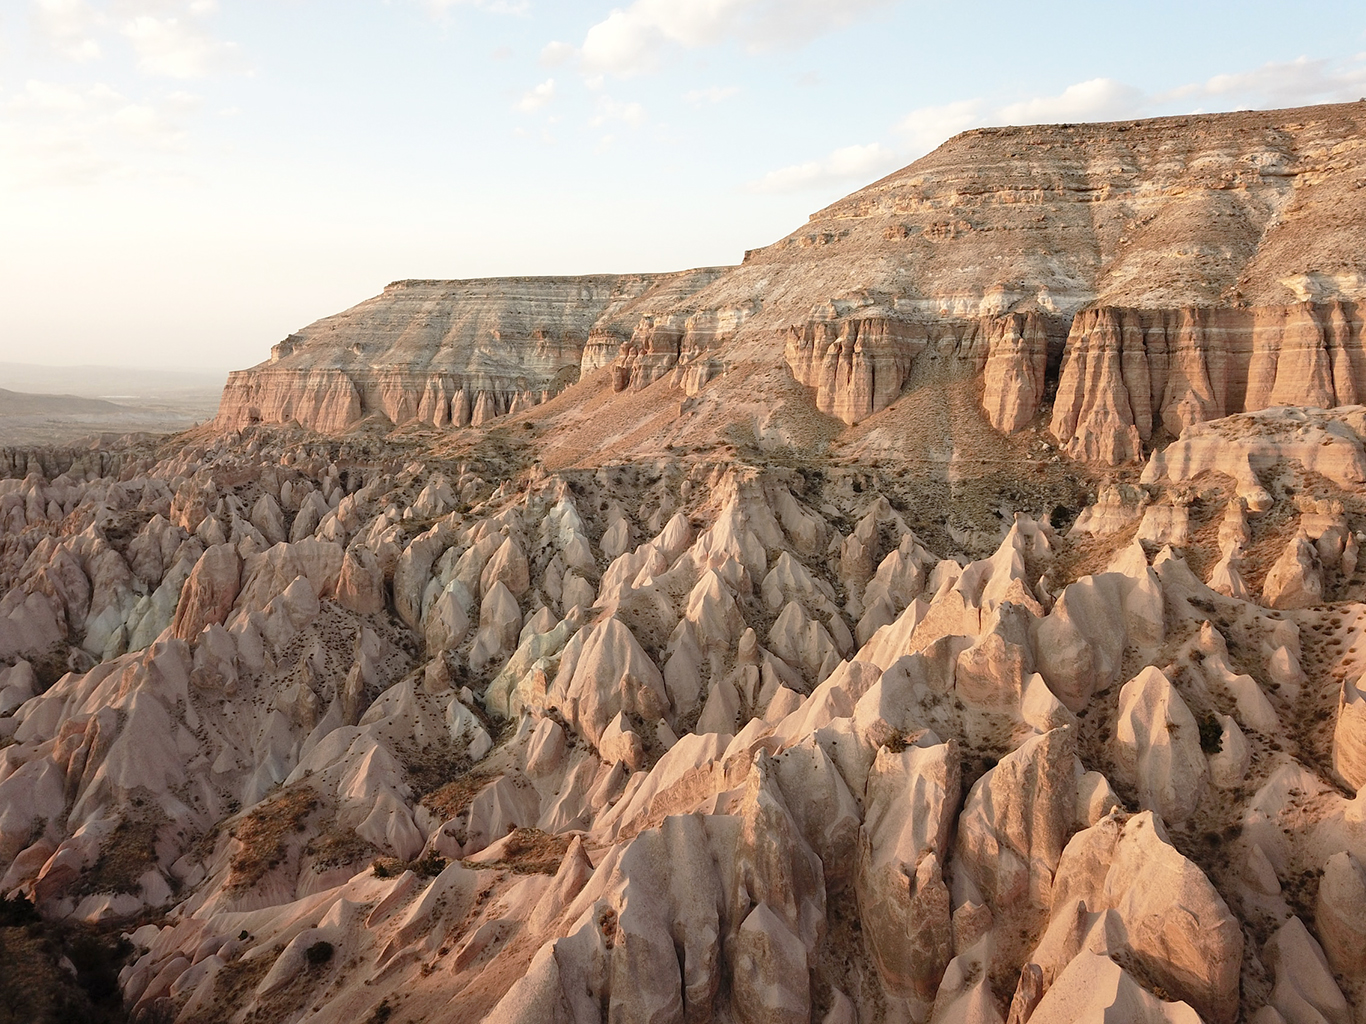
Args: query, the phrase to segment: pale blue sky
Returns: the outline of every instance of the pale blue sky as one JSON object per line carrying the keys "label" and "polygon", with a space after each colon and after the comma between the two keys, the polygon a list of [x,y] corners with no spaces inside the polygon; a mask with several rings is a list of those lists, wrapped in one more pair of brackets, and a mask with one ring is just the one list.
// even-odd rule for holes
{"label": "pale blue sky", "polygon": [[0,0],[0,360],[225,368],[256,363],[289,331],[376,293],[390,279],[673,269],[727,262],[794,229],[813,211],[973,125],[1087,120],[1355,99],[1366,94],[1366,8],[1356,3],[942,4],[872,0],[618,0],[617,4],[470,0]]}

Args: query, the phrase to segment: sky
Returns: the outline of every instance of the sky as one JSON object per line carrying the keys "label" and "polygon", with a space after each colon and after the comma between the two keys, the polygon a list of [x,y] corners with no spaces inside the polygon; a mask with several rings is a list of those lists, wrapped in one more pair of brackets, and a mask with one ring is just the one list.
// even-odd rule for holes
{"label": "sky", "polygon": [[1366,96],[1366,4],[1350,3],[1090,3],[893,0],[620,0],[616,3],[488,0],[0,0],[0,361],[224,370],[258,363],[288,333],[377,293],[391,279],[673,270],[730,263],[798,228],[809,214],[974,126],[1110,119],[1351,100]]}

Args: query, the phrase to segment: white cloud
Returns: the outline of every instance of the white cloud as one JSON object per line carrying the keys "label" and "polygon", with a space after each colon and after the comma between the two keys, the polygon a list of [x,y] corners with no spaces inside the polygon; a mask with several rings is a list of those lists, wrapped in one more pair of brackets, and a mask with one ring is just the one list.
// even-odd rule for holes
{"label": "white cloud", "polygon": [[83,0],[34,0],[33,20],[38,32],[57,52],[74,61],[83,62],[99,58],[102,52],[99,43],[95,37],[103,21],[101,14]]}
{"label": "white cloud", "polygon": [[805,42],[848,24],[890,0],[636,0],[624,9],[616,9],[588,30],[579,52],[584,69],[589,75],[608,73],[623,77],[652,70],[673,47],[694,48],[735,40],[753,51]]}
{"label": "white cloud", "polygon": [[556,41],[551,41],[540,51],[539,61],[543,66],[550,67],[558,66],[565,63],[573,57],[576,51],[570,44]]}
{"label": "white cloud", "polygon": [[907,152],[919,155],[930,151],[955,134],[981,123],[981,103],[977,100],[965,100],[939,106],[927,106],[912,111],[896,125],[895,130],[906,142]]}
{"label": "white cloud", "polygon": [[526,113],[533,112],[543,107],[551,101],[555,94],[555,80],[550,78],[527,91],[515,106],[518,110]]}
{"label": "white cloud", "polygon": [[738,94],[740,90],[734,86],[723,87],[713,86],[705,89],[694,89],[686,93],[684,97],[686,101],[694,105],[700,105],[704,103],[719,103]]}
{"label": "white cloud", "polygon": [[[92,97],[74,86],[28,79],[23,91],[11,99],[7,105],[10,110],[24,112],[31,111],[52,114],[65,114],[80,113],[89,109]],[[99,86],[100,91],[107,90],[105,86]]]}
{"label": "white cloud", "polygon": [[841,186],[858,187],[888,173],[935,148],[952,135],[982,123],[980,100],[966,100],[939,106],[927,106],[912,111],[893,127],[893,132],[899,141],[891,146],[876,142],[864,145],[853,145],[834,150],[824,158],[786,167],[770,172],[748,186],[751,190],[763,192],[792,192]]}
{"label": "white cloud", "polygon": [[1366,94],[1366,54],[1358,54],[1349,59],[1337,62],[1303,57],[1287,62],[1270,62],[1250,71],[1214,76],[1204,82],[1186,85],[1156,97],[1159,101],[1206,99],[1217,101],[1221,106],[1235,105],[1257,107],[1292,107],[1317,103],[1354,101]]}
{"label": "white cloud", "polygon": [[233,44],[216,40],[203,29],[202,20],[218,12],[218,0],[105,0],[93,3],[88,0],[31,0],[31,15],[36,34],[61,55],[76,61],[92,61],[105,55],[104,35],[121,34],[133,47],[140,71],[148,75],[181,79],[201,78],[215,71],[228,69],[236,56]]}
{"label": "white cloud", "polygon": [[138,70],[148,75],[178,79],[202,78],[229,65],[235,56],[235,45],[214,39],[184,19],[143,14],[132,18],[123,24],[122,33],[132,44],[138,57]]}
{"label": "white cloud", "polygon": [[889,146],[877,142],[840,148],[824,158],[774,170],[749,186],[754,190],[772,192],[796,191],[841,185],[857,187],[932,150],[957,133],[978,126],[1119,120],[1195,111],[1204,100],[1221,109],[1264,108],[1350,101],[1366,95],[1366,52],[1343,61],[1299,59],[1294,61],[1270,63],[1249,71],[1220,75],[1161,93],[1148,93],[1112,78],[1097,78],[1072,84],[1057,95],[1035,97],[993,108],[980,98],[915,109],[894,126],[891,133],[899,142]]}
{"label": "white cloud", "polygon": [[600,127],[613,120],[621,121],[632,127],[639,127],[645,122],[645,109],[639,102],[619,102],[607,96],[601,96],[597,102],[598,113],[589,121],[590,127]]}
{"label": "white cloud", "polygon": [[1141,90],[1110,78],[1096,78],[1068,86],[1060,95],[1038,97],[1004,106],[997,111],[993,119],[998,123],[1019,124],[1119,120],[1142,116],[1148,98]]}
{"label": "white cloud", "polygon": [[111,177],[131,178],[162,174],[167,165],[154,155],[181,152],[188,137],[187,118],[201,106],[201,98],[182,91],[132,100],[104,83],[79,87],[63,83],[28,80],[22,89],[0,104],[0,180],[23,186],[80,186]]}
{"label": "white cloud", "polygon": [[130,103],[120,108],[111,115],[111,123],[123,132],[162,144],[175,142],[183,138],[183,133],[172,122],[165,112],[150,104],[144,103]]}
{"label": "white cloud", "polygon": [[901,160],[897,153],[878,143],[864,145],[852,145],[835,150],[822,159],[786,167],[770,172],[749,186],[754,191],[775,193],[800,191],[856,181],[863,182],[877,178],[898,166]]}

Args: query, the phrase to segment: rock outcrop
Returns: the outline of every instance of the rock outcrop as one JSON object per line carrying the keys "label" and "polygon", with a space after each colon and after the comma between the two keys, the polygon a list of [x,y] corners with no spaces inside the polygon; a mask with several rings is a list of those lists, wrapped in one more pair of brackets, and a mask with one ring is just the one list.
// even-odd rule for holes
{"label": "rock outcrop", "polygon": [[[1366,110],[1360,103],[1292,110],[1203,115],[1101,125],[979,129],[956,137],[916,163],[812,215],[807,225],[770,246],[749,251],[739,266],[660,275],[396,282],[374,299],[304,329],[277,345],[269,363],[231,375],[220,410],[219,427],[292,422],[335,433],[372,415],[444,429],[474,426],[535,406],[606,367],[613,392],[636,391],[664,381],[686,401],[706,390],[739,409],[764,404],[751,385],[780,367],[809,389],[815,409],[851,426],[879,414],[908,391],[941,390],[954,380],[981,379],[979,414],[996,430],[1011,434],[1047,417],[1052,436],[1071,456],[1111,464],[1133,461],[1192,426],[1225,416],[1285,405],[1331,408],[1366,398],[1361,300],[1366,299],[1366,263],[1348,226],[1366,218],[1366,194],[1356,185],[1366,167],[1358,142],[1366,130]],[[802,425],[784,422],[759,433],[787,444]]]}
{"label": "rock outcrop", "polygon": [[440,428],[482,425],[494,418],[542,403],[602,364],[604,352],[615,359],[619,348],[631,337],[639,305],[674,304],[715,276],[716,270],[662,275],[607,275],[566,278],[510,278],[458,281],[398,281],[387,286],[379,296],[306,327],[273,347],[269,362],[229,375],[216,423],[222,429],[239,429],[253,423],[296,423],[323,432],[340,432],[377,413],[396,425],[417,422]]}
{"label": "rock outcrop", "polygon": [[[175,443],[161,461],[117,458],[23,458],[24,477],[0,478],[0,664],[0,882],[70,930],[146,919],[119,985],[132,1011],[194,1021],[210,1008],[280,1020],[302,1007],[367,1020],[384,1004],[430,1018],[453,1006],[490,1021],[624,1018],[778,1020],[1124,1019],[1217,1022],[1313,1012],[1336,1021],[1365,995],[1366,874],[1359,865],[1359,811],[1338,787],[1365,779],[1356,639],[1366,621],[1349,555],[1365,420],[1358,410],[1278,409],[1199,423],[1150,465],[1144,488],[1109,485],[1063,537],[1049,523],[1057,490],[1031,491],[1025,476],[936,479],[912,468],[803,463],[800,471],[693,454],[556,471],[517,464],[497,448],[456,462],[420,435],[321,440],[266,428]],[[1235,555],[1266,577],[1286,549],[1321,570],[1328,602],[1279,611],[1205,586],[1171,544],[1208,564]],[[1307,494],[1274,487],[1247,503],[1248,479],[1213,472],[1192,501],[1186,470],[1227,464],[1229,451],[1270,484],[1319,465]],[[1310,920],[1293,917],[1285,890],[1322,870]],[[1261,914],[1281,922],[1270,943],[1244,946]],[[1000,520],[997,505],[1023,500],[1034,507]],[[944,521],[971,512],[972,530]]]}
{"label": "rock outcrop", "polygon": [[1357,302],[1336,301],[1255,308],[1146,310],[1105,307],[1083,311],[1075,317],[1067,343],[1051,425],[1052,435],[1073,456],[1113,464],[1140,458],[1159,431],[1176,438],[1189,426],[1235,413],[1292,405],[1324,408],[1356,404],[1366,391],[1366,350],[1363,346],[1362,313]]}
{"label": "rock outcrop", "polygon": [[[87,450],[0,451],[0,928],[16,918],[57,977],[121,931],[116,996],[136,1020],[615,1022],[1293,1022],[1348,1024],[1366,1008],[1366,700],[1366,583],[1356,570],[1366,511],[1366,410],[1359,398],[1359,106],[973,133],[816,215],[808,227],[730,268],[661,276],[404,284],[281,345],[273,363],[233,378],[220,425],[171,438],[102,439]],[[518,429],[473,430],[510,414]],[[1152,451],[1143,470],[1109,468]]]}

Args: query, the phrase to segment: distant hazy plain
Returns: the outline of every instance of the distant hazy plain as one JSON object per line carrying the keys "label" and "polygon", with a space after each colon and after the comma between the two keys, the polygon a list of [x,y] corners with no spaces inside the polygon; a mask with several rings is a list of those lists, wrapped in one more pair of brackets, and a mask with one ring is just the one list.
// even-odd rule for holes
{"label": "distant hazy plain", "polygon": [[67,444],[102,434],[139,432],[162,433],[181,431],[215,416],[226,372],[177,372],[102,366],[61,366],[0,362],[0,445]]}

